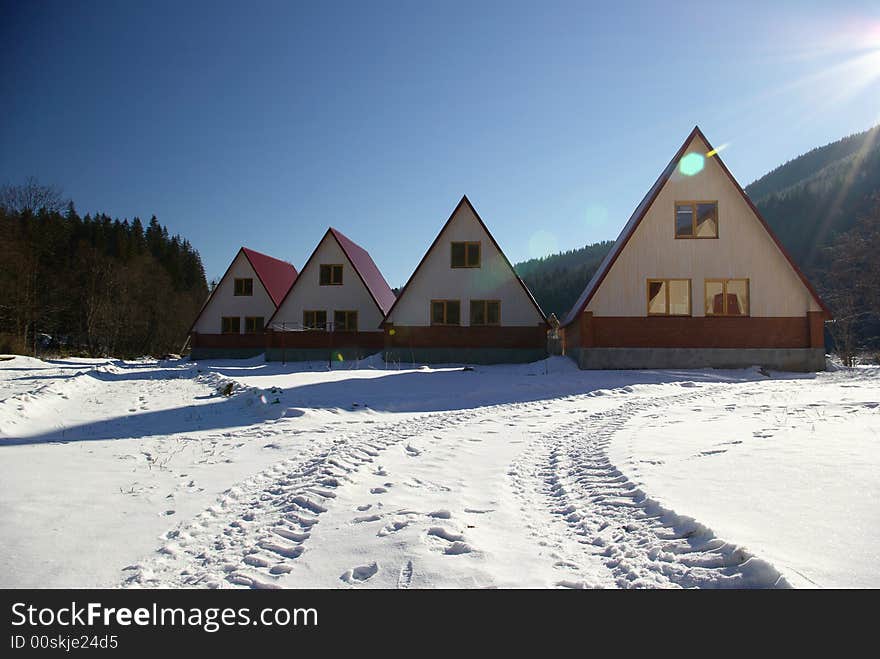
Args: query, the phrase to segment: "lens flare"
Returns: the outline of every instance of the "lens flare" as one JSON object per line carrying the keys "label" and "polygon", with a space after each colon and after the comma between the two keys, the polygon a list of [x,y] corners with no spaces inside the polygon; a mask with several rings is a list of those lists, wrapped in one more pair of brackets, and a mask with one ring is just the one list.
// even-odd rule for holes
{"label": "lens flare", "polygon": [[729,145],[729,143],[725,143],[711,150],[706,154],[705,158],[710,158],[716,155],[727,148]]}
{"label": "lens flare", "polygon": [[698,153],[689,153],[680,159],[678,168],[680,173],[686,176],[694,176],[704,169],[705,157]]}

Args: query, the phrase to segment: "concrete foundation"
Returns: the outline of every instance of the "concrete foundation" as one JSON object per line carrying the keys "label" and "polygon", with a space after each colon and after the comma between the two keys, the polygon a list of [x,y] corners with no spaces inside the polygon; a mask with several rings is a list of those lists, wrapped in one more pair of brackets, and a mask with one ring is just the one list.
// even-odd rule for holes
{"label": "concrete foundation", "polygon": [[757,365],[770,369],[784,371],[809,372],[825,370],[825,353],[823,348],[744,348],[740,349],[700,348],[576,348],[567,350],[568,356],[575,360],[580,368],[586,370],[723,368],[727,369],[744,368]]}
{"label": "concrete foundation", "polygon": [[477,364],[528,363],[547,358],[547,349],[533,348],[391,348],[384,351],[385,362],[408,364],[414,363],[419,364]]}

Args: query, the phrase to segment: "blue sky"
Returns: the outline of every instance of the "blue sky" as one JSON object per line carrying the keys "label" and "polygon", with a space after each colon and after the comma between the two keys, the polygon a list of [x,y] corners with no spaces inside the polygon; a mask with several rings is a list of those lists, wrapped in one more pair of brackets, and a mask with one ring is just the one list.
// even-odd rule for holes
{"label": "blue sky", "polygon": [[0,94],[4,100],[0,132],[0,183],[19,182],[29,175],[60,186],[82,212],[103,211],[120,218],[155,214],[173,232],[187,237],[202,254],[208,278],[219,276],[242,244],[302,265],[329,224],[368,248],[393,287],[404,283],[462,194],[466,192],[513,262],[613,237],[694,124],[699,124],[743,185],[798,154],[880,122],[880,3],[874,2],[673,3],[497,2],[219,3],[52,2],[0,4]]}

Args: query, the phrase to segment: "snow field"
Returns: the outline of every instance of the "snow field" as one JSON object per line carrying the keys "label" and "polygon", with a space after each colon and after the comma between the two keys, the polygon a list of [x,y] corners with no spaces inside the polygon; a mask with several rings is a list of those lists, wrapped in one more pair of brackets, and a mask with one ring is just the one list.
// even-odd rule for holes
{"label": "snow field", "polygon": [[876,586],[878,466],[878,368],[811,375],[761,374],[758,370],[581,372],[563,357],[527,365],[386,369],[374,360],[326,371],[326,364],[268,365],[259,359],[195,364],[85,360],[47,362],[18,358],[0,364],[0,528],[0,549],[10,561],[0,572],[0,584],[10,586],[242,587],[259,588],[318,587],[699,587]]}

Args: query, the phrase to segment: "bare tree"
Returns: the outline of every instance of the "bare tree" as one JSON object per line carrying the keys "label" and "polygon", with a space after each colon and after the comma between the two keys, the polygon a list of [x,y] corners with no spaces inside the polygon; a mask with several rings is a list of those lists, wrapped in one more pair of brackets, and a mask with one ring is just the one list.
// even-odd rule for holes
{"label": "bare tree", "polygon": [[827,250],[828,264],[822,276],[825,297],[835,316],[829,327],[838,354],[845,365],[852,366],[855,362],[857,353],[878,338],[865,335],[870,320],[880,317],[880,294],[877,289],[880,278],[880,260],[877,256],[880,251],[880,198],[872,211],[859,219],[851,230],[839,236]]}
{"label": "bare tree", "polygon": [[34,176],[27,178],[23,184],[17,185],[4,185],[0,190],[0,206],[10,213],[18,213],[26,211],[35,213],[42,209],[51,212],[61,212],[69,202],[64,197],[61,190],[57,186],[40,184]]}

